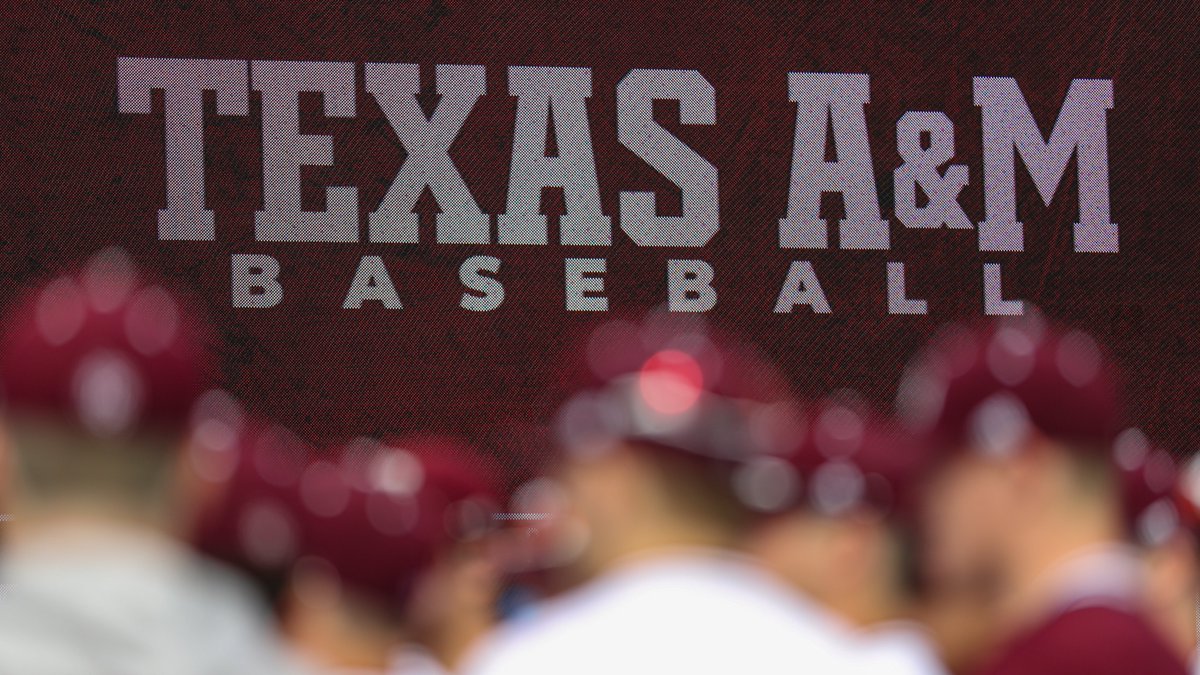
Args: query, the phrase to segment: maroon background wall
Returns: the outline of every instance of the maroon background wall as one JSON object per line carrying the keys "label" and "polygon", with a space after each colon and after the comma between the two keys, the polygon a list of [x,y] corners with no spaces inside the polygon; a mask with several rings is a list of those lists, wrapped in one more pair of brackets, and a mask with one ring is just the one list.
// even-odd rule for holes
{"label": "maroon background wall", "polygon": [[[7,299],[22,282],[66,266],[113,241],[193,289],[215,315],[225,338],[226,384],[260,413],[276,416],[313,439],[424,428],[462,433],[502,450],[509,436],[493,422],[538,422],[559,401],[576,342],[593,324],[664,302],[666,259],[701,258],[713,264],[720,299],[711,321],[747,334],[784,363],[805,394],[852,385],[880,404],[890,402],[904,358],[942,322],[983,314],[982,263],[1003,263],[1006,293],[1038,303],[1047,313],[1092,330],[1112,346],[1127,372],[1134,419],[1181,453],[1200,443],[1199,231],[1196,130],[1197,15],[1187,3],[971,2],[868,3],[472,1],[397,2],[163,1],[22,2],[6,11],[2,44],[0,139],[0,298]],[[486,64],[488,86],[451,153],[485,213],[504,211],[515,100],[507,95],[507,65],[592,67],[594,93],[588,105],[604,210],[615,215],[620,190],[656,190],[666,212],[678,208],[678,190],[616,141],[615,86],[631,68],[698,69],[716,88],[717,125],[681,126],[675,105],[656,105],[656,119],[719,168],[722,230],[703,250],[642,249],[617,229],[612,248],[437,245],[427,221],[419,245],[256,243],[252,213],[261,206],[261,116],[256,92],[246,117],[217,117],[211,92],[206,95],[207,204],[216,214],[217,242],[159,242],[155,212],[165,204],[161,93],[150,116],[117,114],[117,56],[348,61],[359,64],[357,117],[326,120],[316,94],[301,98],[301,131],[334,136],[334,167],[304,169],[306,209],[322,209],[326,185],[357,185],[362,213],[374,211],[404,157],[395,135],[361,81],[363,61],[419,63],[427,89],[436,63]],[[891,215],[896,120],[907,110],[944,110],[956,125],[957,162],[970,166],[971,180],[960,200],[972,221],[983,219],[980,115],[972,100],[972,76],[1016,77],[1044,134],[1048,134],[1073,78],[1111,78],[1116,102],[1107,119],[1112,213],[1122,232],[1118,254],[1074,254],[1070,226],[1078,216],[1074,159],[1050,207],[1042,207],[1028,174],[1018,165],[1018,210],[1027,226],[1025,253],[979,253],[974,231],[906,230]],[[776,221],[785,214],[795,115],[787,90],[788,71],[864,72],[872,76],[867,118],[884,217],[893,220],[891,251],[779,250]],[[268,253],[282,262],[285,300],[275,309],[232,309],[228,263],[232,253]],[[607,257],[609,315],[563,311],[563,263],[565,257]],[[459,309],[458,264],[480,252],[500,257],[507,297],[500,309],[482,314]],[[340,308],[359,259],[368,254],[384,257],[406,308],[392,312],[372,302],[357,312]],[[833,308],[831,315],[772,313],[790,260],[811,260]],[[910,293],[929,300],[929,316],[888,316],[884,264],[906,262]]]}

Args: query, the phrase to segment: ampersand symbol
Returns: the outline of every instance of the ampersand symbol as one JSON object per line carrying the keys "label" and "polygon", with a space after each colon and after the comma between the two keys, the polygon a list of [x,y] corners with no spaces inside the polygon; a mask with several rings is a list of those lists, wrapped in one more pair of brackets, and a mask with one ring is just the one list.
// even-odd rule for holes
{"label": "ampersand symbol", "polygon": [[[969,181],[968,167],[964,165],[949,165],[943,174],[937,169],[954,156],[954,124],[944,113],[935,111],[909,111],[897,122],[897,148],[904,162],[894,173],[895,214],[898,219],[908,228],[935,228],[945,226],[956,229],[968,229],[972,226],[958,201],[958,196]],[[918,183],[928,199],[928,204],[922,207],[916,206],[916,189]],[[921,137],[924,132],[929,132],[929,148],[922,147]]]}

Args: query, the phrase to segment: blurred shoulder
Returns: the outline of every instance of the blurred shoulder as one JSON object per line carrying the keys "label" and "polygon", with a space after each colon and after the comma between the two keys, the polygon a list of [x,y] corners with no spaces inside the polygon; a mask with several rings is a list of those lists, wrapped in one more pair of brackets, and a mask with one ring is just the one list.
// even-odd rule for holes
{"label": "blurred shoulder", "polygon": [[895,675],[948,675],[948,671],[940,659],[932,640],[919,625],[897,622],[870,629],[860,635],[856,645],[856,656],[869,672],[885,672]]}
{"label": "blurred shoulder", "polygon": [[798,664],[823,673],[849,673],[854,660],[849,636],[828,623],[821,613],[792,597],[791,591],[740,561],[709,557],[652,561],[617,573],[547,604],[537,615],[501,629],[479,649],[467,675],[527,675],[562,672],[565,668],[574,673],[649,672],[726,673],[730,672],[793,673]]}
{"label": "blurred shoulder", "polygon": [[981,671],[984,675],[1083,673],[1098,675],[1126,675],[1130,673],[1154,673],[1158,675],[1184,675],[1187,670],[1156,632],[1140,614],[1123,608],[1103,605],[1094,605],[1075,608],[1057,615],[1009,643],[990,664]]}

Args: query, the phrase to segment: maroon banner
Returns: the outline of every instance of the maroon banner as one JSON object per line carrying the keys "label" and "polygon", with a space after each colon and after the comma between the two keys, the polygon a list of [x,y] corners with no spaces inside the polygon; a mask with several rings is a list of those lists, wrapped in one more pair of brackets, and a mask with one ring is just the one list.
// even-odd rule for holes
{"label": "maroon banner", "polygon": [[536,2],[228,2],[21,3],[6,20],[0,146],[4,216],[2,298],[112,242],[186,286],[209,307],[224,337],[225,384],[252,407],[315,440],[427,430],[462,434],[498,452],[512,452],[513,429],[547,420],[587,354],[583,339],[597,325],[663,306],[747,336],[784,364],[803,395],[849,386],[890,407],[903,362],[946,321],[1039,309],[1105,340],[1124,369],[1132,421],[1177,452],[1193,451],[1200,423],[1197,312],[1200,279],[1194,83],[1200,30],[1165,3],[1007,3]]}

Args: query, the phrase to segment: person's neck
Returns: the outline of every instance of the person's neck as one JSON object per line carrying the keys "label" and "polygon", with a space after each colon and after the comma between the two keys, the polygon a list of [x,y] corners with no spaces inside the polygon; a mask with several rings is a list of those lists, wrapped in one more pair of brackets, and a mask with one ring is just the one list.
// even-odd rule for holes
{"label": "person's neck", "polygon": [[845,600],[832,606],[832,610],[854,625],[863,628],[906,618],[905,605],[901,594],[887,582],[888,576],[866,580],[859,587],[846,589]]}
{"label": "person's neck", "polygon": [[82,535],[119,532],[147,539],[171,539],[175,533],[169,519],[132,506],[103,500],[81,499],[65,499],[45,502],[16,502],[9,511],[11,517],[6,528],[6,546],[17,548],[50,539],[71,539],[74,532]]}
{"label": "person's neck", "polygon": [[457,612],[452,621],[424,639],[424,648],[440,663],[450,671],[456,671],[471,651],[496,624],[491,612],[482,611]]}
{"label": "person's neck", "polygon": [[393,644],[353,634],[343,634],[335,638],[325,638],[320,641],[312,640],[298,648],[303,658],[321,670],[327,669],[333,672],[342,670],[385,673],[391,665],[394,654]]}
{"label": "person's neck", "polygon": [[1197,633],[1197,603],[1200,598],[1200,584],[1193,583],[1190,588],[1190,592],[1180,594],[1170,606],[1161,609],[1163,620],[1163,629],[1167,633],[1167,637],[1185,662],[1192,662],[1196,657],[1200,644]]}
{"label": "person's neck", "polygon": [[390,665],[399,638],[394,631],[351,616],[341,607],[335,605],[320,607],[298,604],[285,620],[284,631],[293,646],[305,661],[312,663],[319,669],[385,672]]}
{"label": "person's neck", "polygon": [[732,537],[722,529],[704,524],[678,519],[658,521],[648,520],[627,529],[609,557],[609,567],[622,566],[627,561],[675,551],[700,550],[732,550]]}
{"label": "person's neck", "polygon": [[1064,563],[1090,550],[1097,550],[1118,544],[1121,540],[1120,528],[1113,513],[1105,508],[1096,505],[1094,508],[1078,508],[1047,511],[1040,517],[1021,524],[1021,534],[1009,557],[1005,591],[1001,612],[1007,622],[1015,626],[1025,624],[1044,614],[1059,600],[1057,585],[1063,582],[1055,573]]}

